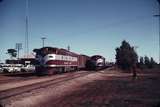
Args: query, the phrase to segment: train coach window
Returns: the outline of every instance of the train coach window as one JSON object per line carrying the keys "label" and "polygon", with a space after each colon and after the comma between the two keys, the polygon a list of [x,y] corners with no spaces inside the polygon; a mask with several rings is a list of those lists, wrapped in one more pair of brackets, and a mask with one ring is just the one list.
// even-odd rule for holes
{"label": "train coach window", "polygon": [[69,56],[67,56],[67,60],[69,61]]}
{"label": "train coach window", "polygon": [[61,56],[61,60],[63,60],[63,56]]}
{"label": "train coach window", "polygon": [[68,56],[65,56],[65,60],[68,60]]}

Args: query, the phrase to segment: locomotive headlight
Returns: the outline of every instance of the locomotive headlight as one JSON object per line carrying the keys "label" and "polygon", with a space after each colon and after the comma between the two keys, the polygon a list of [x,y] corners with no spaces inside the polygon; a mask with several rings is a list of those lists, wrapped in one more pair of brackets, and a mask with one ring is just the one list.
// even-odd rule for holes
{"label": "locomotive headlight", "polygon": [[97,59],[97,63],[103,63],[103,59],[99,58],[101,59]]}
{"label": "locomotive headlight", "polygon": [[47,60],[54,60],[55,58],[55,54],[49,54],[44,58]]}

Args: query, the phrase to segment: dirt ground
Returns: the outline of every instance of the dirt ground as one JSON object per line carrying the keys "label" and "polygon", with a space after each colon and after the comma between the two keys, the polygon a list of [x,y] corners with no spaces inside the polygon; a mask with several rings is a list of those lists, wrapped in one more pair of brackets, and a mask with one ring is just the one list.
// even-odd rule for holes
{"label": "dirt ground", "polygon": [[[145,76],[145,72],[141,72],[136,80],[133,80],[132,76],[127,73],[117,75],[113,75],[116,74],[115,72],[112,74],[113,71],[106,71],[102,73],[104,74],[103,78],[96,80],[93,81],[86,84],[85,84],[75,91],[71,93],[53,101],[49,101],[46,105],[50,107],[160,107],[160,84],[159,86],[160,80],[160,72],[154,73],[153,73],[149,71],[148,70]],[[127,76],[122,76],[125,75]]]}
{"label": "dirt ground", "polygon": [[[160,71],[152,71],[154,70],[140,72],[138,73],[138,77],[134,80],[131,73],[122,73],[122,71],[112,70],[103,70],[101,71],[92,73],[83,77],[77,78],[69,81],[65,81],[55,86],[55,85],[44,88],[37,90],[35,90],[26,94],[13,98],[12,97],[12,101],[8,101],[11,103],[6,104],[6,107],[23,107],[21,106],[28,107],[160,107]],[[7,99],[3,102],[8,102]]]}

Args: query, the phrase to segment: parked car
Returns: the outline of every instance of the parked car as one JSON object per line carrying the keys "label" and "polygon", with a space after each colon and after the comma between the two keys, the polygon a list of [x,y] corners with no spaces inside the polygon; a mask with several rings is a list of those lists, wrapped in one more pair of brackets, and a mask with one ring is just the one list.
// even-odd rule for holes
{"label": "parked car", "polygon": [[35,71],[35,66],[33,65],[28,64],[28,65],[23,66],[21,69],[22,72],[31,72]]}
{"label": "parked car", "polygon": [[18,72],[20,72],[23,65],[21,64],[2,64],[1,67],[2,68],[4,73]]}
{"label": "parked car", "polygon": [[3,69],[4,68],[0,67],[0,73],[3,73]]}
{"label": "parked car", "polygon": [[21,72],[21,70],[24,65],[20,64],[13,64],[12,67],[13,65],[14,72]]}

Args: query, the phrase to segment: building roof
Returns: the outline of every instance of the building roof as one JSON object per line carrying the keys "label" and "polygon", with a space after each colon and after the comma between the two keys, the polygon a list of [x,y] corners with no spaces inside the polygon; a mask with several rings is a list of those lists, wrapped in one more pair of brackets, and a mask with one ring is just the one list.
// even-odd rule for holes
{"label": "building roof", "polygon": [[35,58],[35,54],[33,53],[29,53],[27,56],[26,54],[21,57],[21,59],[30,58]]}

